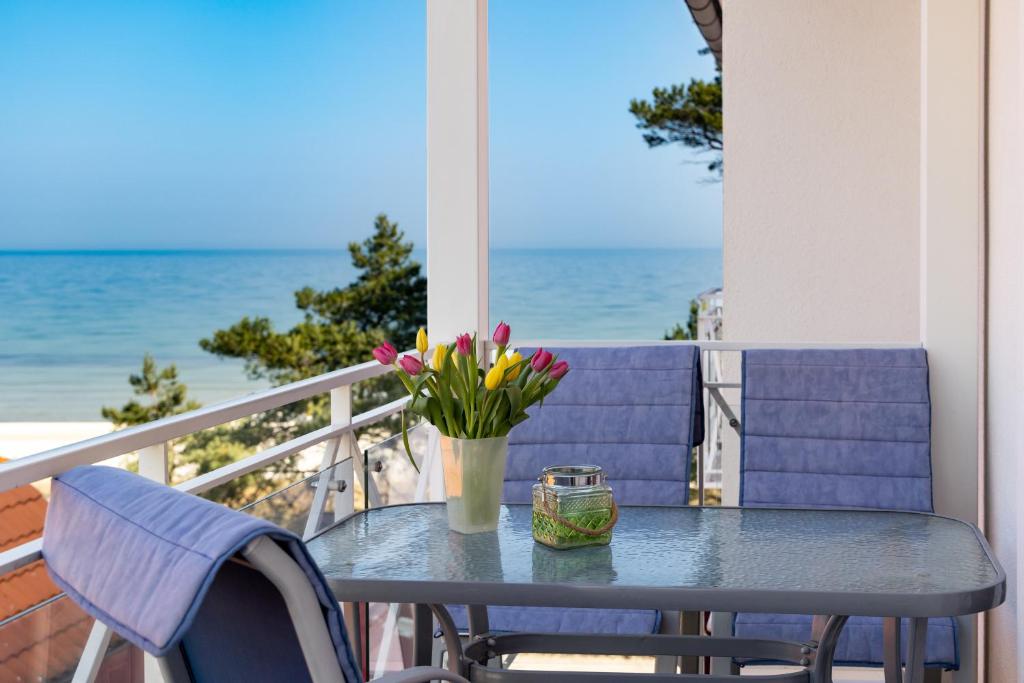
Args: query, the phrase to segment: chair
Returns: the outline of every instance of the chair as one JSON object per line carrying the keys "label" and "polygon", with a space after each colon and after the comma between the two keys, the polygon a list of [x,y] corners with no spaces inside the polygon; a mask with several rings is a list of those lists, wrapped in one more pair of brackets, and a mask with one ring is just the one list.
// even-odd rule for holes
{"label": "chair", "polygon": [[[116,469],[105,467],[79,467],[54,478],[44,534],[43,554],[52,579],[82,609],[138,647],[159,658],[164,680],[170,683],[309,681],[316,683],[353,683],[363,680],[349,644],[338,603],[298,537],[270,523]],[[465,679],[448,671],[419,667],[379,679],[391,683],[412,683],[442,680],[466,683]]]}
{"label": "chair", "polygon": [[[933,512],[930,443],[930,402],[927,356],[923,349],[860,349],[852,350],[748,350],[743,355],[740,506],[805,507],[817,508],[850,507]],[[883,619],[853,617],[847,622],[837,648],[836,665],[880,667],[884,665]],[[802,641],[812,637],[812,616],[751,614],[741,613],[734,620],[734,634],[743,637],[778,638]],[[956,619],[929,619],[926,643],[926,667],[956,670],[959,666]]]}
{"label": "chair", "polygon": [[[562,464],[599,464],[607,473],[618,505],[688,505],[693,445],[703,441],[703,407],[699,348],[690,344],[601,348],[587,347],[547,349],[570,364],[571,369],[556,391],[530,410],[530,418],[511,431],[504,490],[505,503],[532,503],[532,487],[543,467]],[[487,622],[490,632],[516,632],[634,634],[678,630],[656,611],[491,606],[487,610]],[[453,620],[462,633],[471,627],[465,607],[452,607]],[[533,350],[523,349],[524,357]]]}

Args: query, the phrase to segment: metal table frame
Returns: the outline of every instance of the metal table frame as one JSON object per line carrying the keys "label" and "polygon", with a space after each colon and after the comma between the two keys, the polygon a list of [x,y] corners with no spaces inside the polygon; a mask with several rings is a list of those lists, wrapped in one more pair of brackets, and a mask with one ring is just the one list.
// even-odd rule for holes
{"label": "metal table frame", "polygon": [[[787,661],[803,668],[798,672],[741,678],[745,681],[773,681],[819,683],[830,682],[837,642],[849,615],[886,617],[886,648],[899,650],[900,617],[910,619],[905,679],[900,673],[900,652],[887,652],[886,682],[923,683],[928,618],[980,613],[1001,604],[1005,596],[1005,574],[979,529],[972,524],[930,513],[904,512],[895,514],[938,517],[969,526],[996,573],[992,583],[968,590],[938,593],[882,593],[779,590],[775,591],[675,587],[575,585],[568,592],[563,584],[462,582],[429,579],[395,581],[387,578],[327,579],[338,600],[347,602],[413,603],[417,619],[414,646],[416,664],[430,664],[433,616],[442,627],[450,670],[482,683],[516,682],[533,683],[551,679],[551,672],[501,670],[487,664],[497,656],[522,652],[578,654],[618,654],[757,658]],[[492,604],[695,611],[790,613],[825,615],[816,619],[813,637],[807,643],[730,637],[652,634],[639,635],[563,634],[528,633],[490,634],[484,606]],[[734,674],[644,674],[561,672],[558,680],[600,683],[629,680],[699,680],[708,683],[724,683],[741,680]],[[462,641],[444,604],[469,604],[472,637],[467,644]],[[373,510],[354,513],[313,537],[318,538]],[[890,514],[894,511],[855,510]],[[444,503],[419,503],[411,505],[440,505]]]}

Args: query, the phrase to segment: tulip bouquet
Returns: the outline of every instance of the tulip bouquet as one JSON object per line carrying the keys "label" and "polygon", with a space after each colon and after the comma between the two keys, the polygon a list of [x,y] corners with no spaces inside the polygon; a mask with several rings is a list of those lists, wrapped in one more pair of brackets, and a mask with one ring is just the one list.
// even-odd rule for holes
{"label": "tulip bouquet", "polygon": [[[492,531],[497,528],[510,429],[529,418],[525,410],[550,394],[569,370],[568,364],[541,348],[527,358],[509,346],[510,327],[502,321],[493,332],[492,339],[497,348],[493,361],[479,359],[476,335],[462,334],[452,344],[438,344],[428,360],[429,341],[425,329],[418,330],[415,354],[399,355],[394,347],[386,343],[374,349],[373,355],[381,364],[394,366],[400,379],[411,395],[409,410],[431,422],[440,432],[439,446],[444,479],[449,529],[464,534]],[[415,468],[408,440],[408,432],[403,411],[402,434],[407,453]]]}
{"label": "tulip bouquet", "polygon": [[[391,344],[385,343],[373,350],[373,356],[382,364],[395,366],[399,377],[412,397],[408,410],[432,423],[443,436],[455,439],[484,439],[507,436],[511,428],[529,418],[526,409],[549,395],[569,370],[568,364],[541,348],[527,358],[509,347],[510,326],[500,321],[491,337],[498,349],[493,362],[482,365],[478,356],[476,335],[462,334],[451,344],[437,344],[428,362],[429,341],[425,329],[419,329],[416,341],[417,355],[400,355]],[[403,440],[410,456],[406,426],[403,419]]]}

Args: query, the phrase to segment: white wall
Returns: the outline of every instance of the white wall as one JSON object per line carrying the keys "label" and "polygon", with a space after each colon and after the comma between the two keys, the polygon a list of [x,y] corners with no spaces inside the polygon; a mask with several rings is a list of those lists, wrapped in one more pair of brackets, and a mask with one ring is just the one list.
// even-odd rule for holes
{"label": "white wall", "polygon": [[729,0],[725,9],[724,106],[726,131],[724,197],[725,334],[728,339],[770,341],[917,341],[919,333],[919,4],[915,1]]}
{"label": "white wall", "polygon": [[987,442],[986,465],[986,534],[1009,576],[1008,602],[987,616],[987,666],[990,681],[1019,681],[1024,673],[1024,632],[1020,630],[1021,617],[1017,589],[1023,555],[1018,551],[1024,508],[1019,501],[1021,494],[1018,461],[1024,453],[1024,436],[1021,425],[1024,408],[1024,239],[1024,137],[1021,130],[1024,113],[1024,4],[1019,0],[990,0],[989,73],[989,204],[988,227],[989,251]]}
{"label": "white wall", "polygon": [[[980,444],[979,416],[983,262],[983,3],[954,0],[770,0],[732,0],[725,7],[724,73],[725,143],[724,232],[725,338],[758,341],[887,342],[920,341],[928,348],[931,371],[934,491],[936,511],[972,521],[978,520]],[[953,680],[976,680],[974,619],[964,619],[961,642],[962,670]]]}

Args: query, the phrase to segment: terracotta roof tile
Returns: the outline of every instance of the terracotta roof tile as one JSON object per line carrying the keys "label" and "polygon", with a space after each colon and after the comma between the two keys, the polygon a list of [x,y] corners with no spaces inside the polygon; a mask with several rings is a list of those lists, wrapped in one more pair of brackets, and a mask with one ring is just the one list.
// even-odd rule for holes
{"label": "terracotta roof tile", "polygon": [[16,571],[0,576],[0,621],[11,617],[58,594],[59,590],[50,579],[47,573],[44,562],[40,560],[32,563]]}
{"label": "terracotta roof tile", "polygon": [[63,598],[15,620],[0,629],[0,681],[43,681],[59,679],[66,673],[74,670],[91,629],[92,620],[67,598]]}
{"label": "terracotta roof tile", "polygon": [[[0,628],[0,681],[45,681],[59,678],[75,668],[93,621],[66,597],[17,618]],[[33,486],[23,486],[0,494],[0,552],[41,537],[43,530],[48,502]],[[49,578],[43,561],[39,560],[17,570],[0,576],[0,622],[14,616],[59,594],[59,590]]]}

